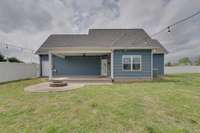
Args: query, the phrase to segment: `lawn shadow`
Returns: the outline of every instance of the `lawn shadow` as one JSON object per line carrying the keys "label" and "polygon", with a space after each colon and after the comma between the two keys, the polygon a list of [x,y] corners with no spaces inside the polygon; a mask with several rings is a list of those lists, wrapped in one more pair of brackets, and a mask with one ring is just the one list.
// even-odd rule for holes
{"label": "lawn shadow", "polygon": [[34,79],[38,79],[36,78],[31,78],[33,79],[29,78],[25,78],[27,79],[22,79],[10,81],[6,81],[1,83],[0,84],[1,85],[12,83],[16,83],[26,81],[30,81]]}
{"label": "lawn shadow", "polygon": [[30,81],[34,80],[41,79],[41,81],[45,81],[44,82],[48,80],[45,78],[41,78],[35,77],[37,78],[31,78],[21,79],[17,80],[7,81],[0,83],[0,85],[5,85],[11,83],[18,83],[26,81]]}

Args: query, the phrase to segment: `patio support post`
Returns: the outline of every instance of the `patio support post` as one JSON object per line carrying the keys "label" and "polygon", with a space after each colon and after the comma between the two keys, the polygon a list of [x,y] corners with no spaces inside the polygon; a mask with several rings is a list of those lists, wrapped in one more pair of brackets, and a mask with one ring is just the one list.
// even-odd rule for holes
{"label": "patio support post", "polygon": [[113,66],[114,62],[114,58],[113,60],[114,55],[114,51],[112,49],[111,54],[111,78],[113,81],[114,77],[114,73],[113,68],[114,70],[114,64]]}
{"label": "patio support post", "polygon": [[49,59],[49,80],[52,80],[52,53],[49,51],[48,55]]}

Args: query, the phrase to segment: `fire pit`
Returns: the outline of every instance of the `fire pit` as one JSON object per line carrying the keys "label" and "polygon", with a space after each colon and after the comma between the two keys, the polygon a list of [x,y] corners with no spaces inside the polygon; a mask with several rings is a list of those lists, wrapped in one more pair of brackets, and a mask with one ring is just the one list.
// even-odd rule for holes
{"label": "fire pit", "polygon": [[50,80],[49,86],[52,87],[60,87],[67,86],[68,85],[66,81],[60,80],[52,80],[51,82]]}

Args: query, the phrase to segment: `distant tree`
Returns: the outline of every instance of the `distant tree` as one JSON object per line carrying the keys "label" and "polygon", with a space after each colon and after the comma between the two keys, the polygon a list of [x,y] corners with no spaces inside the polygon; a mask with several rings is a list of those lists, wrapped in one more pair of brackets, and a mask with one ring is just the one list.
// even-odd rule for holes
{"label": "distant tree", "polygon": [[168,62],[164,65],[167,66],[171,66],[174,65],[170,62]]}
{"label": "distant tree", "polygon": [[192,61],[187,57],[185,57],[180,59],[179,58],[178,65],[192,65]]}
{"label": "distant tree", "polygon": [[9,60],[7,61],[11,62],[20,63],[24,63],[18,59],[14,57],[11,57],[7,59]]}
{"label": "distant tree", "polygon": [[0,62],[5,62],[5,58],[1,53],[0,56]]}
{"label": "distant tree", "polygon": [[196,59],[195,64],[195,65],[200,66],[200,56]]}

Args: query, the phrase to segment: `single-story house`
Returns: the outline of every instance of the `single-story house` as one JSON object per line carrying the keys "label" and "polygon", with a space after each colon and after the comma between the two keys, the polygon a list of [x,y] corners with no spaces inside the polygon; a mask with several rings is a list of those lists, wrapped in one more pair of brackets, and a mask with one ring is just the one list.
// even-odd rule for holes
{"label": "single-story house", "polygon": [[164,55],[167,54],[167,50],[156,40],[154,40],[142,29],[90,29],[88,34],[54,34],[49,36],[36,53],[40,56],[41,72],[41,76],[49,76],[49,80],[54,77],[65,76],[89,76],[108,77],[114,81],[139,80],[150,80],[154,78],[152,77],[163,76],[164,74]]}

